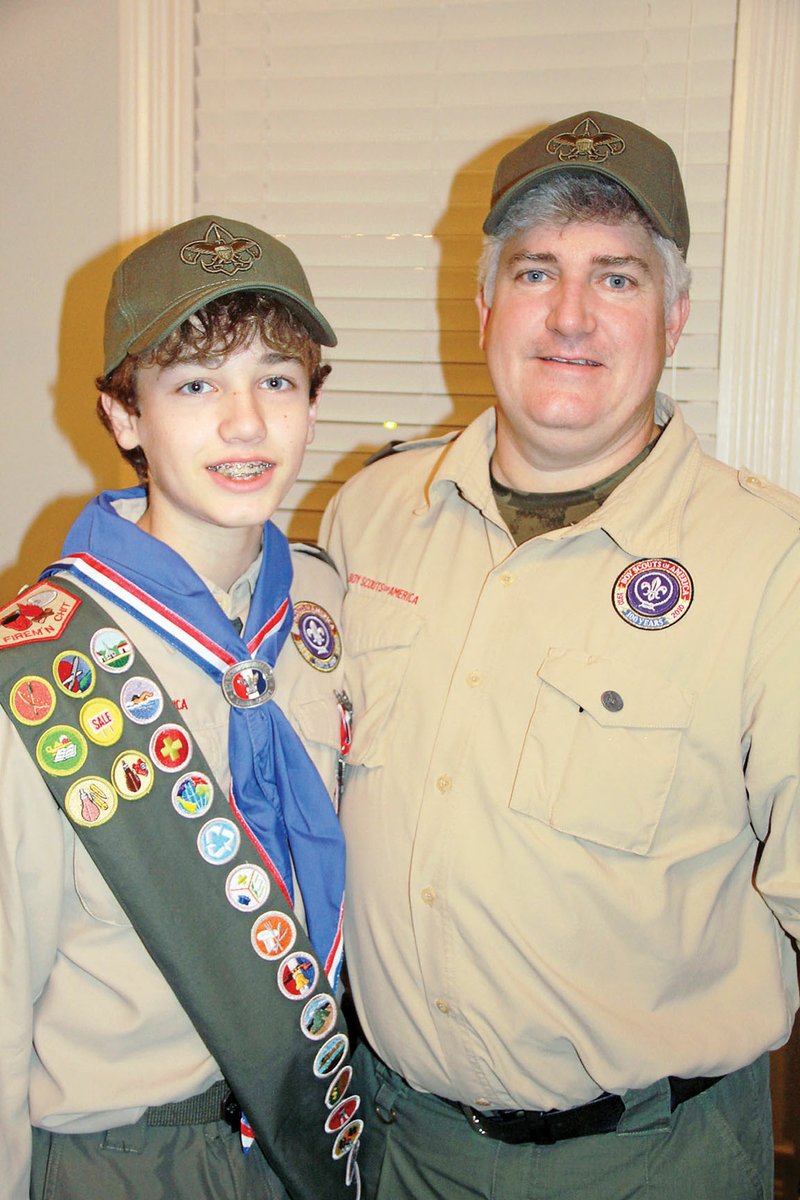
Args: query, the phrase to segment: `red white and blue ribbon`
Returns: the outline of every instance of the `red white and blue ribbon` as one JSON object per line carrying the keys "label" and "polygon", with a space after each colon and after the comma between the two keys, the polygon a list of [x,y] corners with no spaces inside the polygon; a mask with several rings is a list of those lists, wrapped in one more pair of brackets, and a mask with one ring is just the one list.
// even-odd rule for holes
{"label": "red white and blue ribbon", "polygon": [[[293,621],[289,593],[292,577],[291,555],[284,535],[269,521],[263,530],[263,560],[241,637],[199,576],[179,554],[115,512],[114,501],[145,498],[142,488],[100,494],[85,508],[66,537],[62,559],[48,567],[41,576],[69,572],[126,611],[174,647],[217,682],[234,664],[256,657],[273,667]],[[344,879],[344,842],[331,800],[319,774],[276,700],[255,707],[229,710],[229,751],[232,782],[230,799],[255,848],[287,898],[293,904],[293,869],[303,897],[310,939],[331,981],[335,983],[341,964]]]}

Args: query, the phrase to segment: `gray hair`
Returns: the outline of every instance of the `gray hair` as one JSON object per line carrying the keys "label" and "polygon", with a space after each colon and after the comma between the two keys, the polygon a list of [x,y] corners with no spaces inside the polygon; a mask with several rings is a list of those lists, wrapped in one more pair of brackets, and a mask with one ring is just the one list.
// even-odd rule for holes
{"label": "gray hair", "polygon": [[498,267],[503,245],[514,236],[534,226],[542,224],[553,225],[594,221],[610,224],[636,223],[647,231],[662,262],[664,277],[664,310],[667,315],[677,299],[689,291],[691,273],[676,243],[660,235],[628,191],[620,185],[596,173],[573,170],[549,177],[526,193],[511,206],[493,235],[486,236],[478,270],[478,279],[488,306],[492,303]]}

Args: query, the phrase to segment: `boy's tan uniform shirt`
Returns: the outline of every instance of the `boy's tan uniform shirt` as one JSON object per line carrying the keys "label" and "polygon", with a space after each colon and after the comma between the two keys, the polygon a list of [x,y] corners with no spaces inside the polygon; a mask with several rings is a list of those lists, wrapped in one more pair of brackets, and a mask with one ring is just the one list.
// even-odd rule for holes
{"label": "boy's tan uniform shirt", "polygon": [[[6,926],[0,930],[0,999],[3,1017],[0,1033],[0,1174],[9,1200],[23,1200],[28,1194],[30,1123],[56,1132],[83,1133],[134,1123],[146,1108],[198,1094],[221,1076],[218,1068],[72,828],[53,799],[6,714],[0,710],[0,747],[4,800],[0,808],[0,903]],[[112,623],[125,631],[153,668],[164,689],[164,720],[174,701],[220,785],[212,812],[224,801],[230,778],[228,761],[228,705],[218,684],[139,622],[103,598],[97,597]],[[342,666],[321,673],[306,662],[288,637],[276,662],[276,700],[300,736],[332,795],[339,749],[339,718],[334,690],[342,687]],[[293,552],[292,601],[310,600],[326,609],[338,627],[342,585],[330,566],[306,552]],[[225,594],[214,591],[229,617],[246,617],[258,562]],[[269,1063],[263,1065],[268,1086]]]}
{"label": "boy's tan uniform shirt", "polygon": [[[350,979],[368,1038],[381,1057],[415,1087],[482,1108],[563,1109],[666,1076],[718,1075],[739,1068],[786,1039],[797,1003],[796,964],[790,940],[800,921],[800,501],[709,459],[666,398],[660,397],[656,417],[667,427],[650,455],[591,517],[516,547],[497,512],[488,474],[495,433],[494,412],[487,411],[453,441],[435,440],[377,462],[343,487],[327,512],[322,535],[348,586],[343,615],[348,681],[356,718],[342,817],[348,844],[346,931]],[[626,622],[611,602],[615,580],[633,561],[671,559],[692,576],[693,603],[680,620],[663,628],[641,629]]]}

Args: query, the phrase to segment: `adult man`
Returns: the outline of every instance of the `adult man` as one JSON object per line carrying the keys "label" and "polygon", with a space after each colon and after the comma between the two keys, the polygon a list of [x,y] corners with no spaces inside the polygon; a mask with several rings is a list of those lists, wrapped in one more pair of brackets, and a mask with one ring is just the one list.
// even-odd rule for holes
{"label": "adult man", "polygon": [[478,299],[481,336],[498,402],[457,437],[431,440],[372,464],[336,496],[325,526],[328,546],[349,584],[343,619],[357,721],[343,819],[348,842],[350,976],[368,1043],[378,1120],[360,1161],[380,1200],[484,1197],[768,1197],[772,1184],[766,1051],[786,1039],[798,998],[790,934],[799,928],[798,834],[800,611],[800,501],[708,459],[657,382],[688,318],[688,217],[678,168],[670,147],[628,121],[593,111],[559,121],[507,155],[496,173]]}

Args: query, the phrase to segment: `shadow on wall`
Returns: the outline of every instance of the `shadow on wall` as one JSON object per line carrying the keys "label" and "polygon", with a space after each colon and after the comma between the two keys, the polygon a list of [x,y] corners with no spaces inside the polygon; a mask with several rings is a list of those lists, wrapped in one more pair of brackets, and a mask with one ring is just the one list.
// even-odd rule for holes
{"label": "shadow on wall", "polygon": [[494,143],[465,162],[455,174],[445,209],[434,227],[434,233],[439,243],[440,257],[437,297],[440,360],[445,381],[452,404],[452,412],[446,421],[453,425],[466,425],[493,402],[493,389],[479,344],[479,322],[474,300],[477,289],[477,268],[483,245],[482,224],[489,210],[494,173],[501,157],[545,126],[542,122],[522,129]]}
{"label": "shadow on wall", "polygon": [[[542,123],[521,130],[491,145],[468,160],[456,171],[444,210],[432,230],[439,244],[436,305],[439,341],[439,356],[451,412],[432,420],[430,431],[434,436],[467,424],[482,410],[492,403],[492,388],[479,345],[478,314],[474,303],[478,261],[482,247],[482,223],[488,210],[495,167],[505,153],[543,127]],[[353,447],[338,459],[329,473],[308,490],[303,501],[303,508],[294,512],[288,524],[289,537],[301,540],[313,540],[316,536],[320,511],[342,483],[356,473],[369,457],[389,441],[389,434],[385,441]],[[408,234],[428,231],[411,229]],[[346,334],[341,338],[346,352]]]}
{"label": "shadow on wall", "polygon": [[70,278],[65,289],[59,331],[57,375],[52,390],[54,425],[69,441],[78,459],[86,466],[92,477],[92,490],[84,494],[60,496],[47,502],[33,519],[23,536],[17,561],[0,572],[0,603],[5,603],[23,587],[34,582],[42,568],[59,556],[65,533],[90,498],[103,488],[126,486],[136,479],[120,457],[109,435],[100,423],[95,413],[96,393],[94,381],[101,369],[104,311],[112,274],[121,259],[146,238],[142,237],[125,242],[108,249],[77,270]]}

